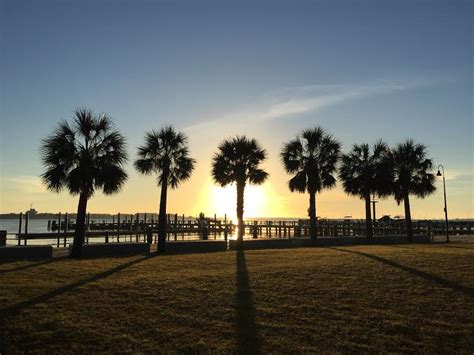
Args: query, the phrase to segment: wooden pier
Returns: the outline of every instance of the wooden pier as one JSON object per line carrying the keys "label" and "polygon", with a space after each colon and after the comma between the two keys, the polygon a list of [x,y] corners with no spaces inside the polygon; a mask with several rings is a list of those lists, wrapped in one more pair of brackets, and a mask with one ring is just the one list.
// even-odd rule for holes
{"label": "wooden pier", "polygon": [[[119,214],[113,216],[111,220],[91,220],[89,213],[86,220],[86,236],[85,243],[94,242],[144,242],[156,243],[158,228],[158,216],[154,214],[139,213],[133,214]],[[201,216],[197,218],[186,217],[183,215],[167,214],[167,240],[190,240],[227,239],[235,235],[236,225],[226,217],[222,218]],[[245,238],[296,238],[309,236],[309,219],[300,219],[298,220],[246,220],[244,224],[245,230]],[[18,245],[27,245],[28,240],[48,240],[57,247],[66,247],[74,235],[75,221],[70,220],[67,213],[63,214],[59,213],[56,221],[48,221],[48,226],[55,231],[44,233],[28,233],[28,215],[20,216],[18,233],[16,235]],[[318,220],[318,236],[335,237],[350,237],[365,236],[365,220],[325,220]],[[373,225],[374,236],[406,235],[405,223],[402,219],[386,222],[377,221]],[[413,229],[415,234],[428,236],[441,235],[445,233],[444,221],[425,221],[413,221]],[[472,234],[473,221],[449,221],[449,231],[451,235]]]}

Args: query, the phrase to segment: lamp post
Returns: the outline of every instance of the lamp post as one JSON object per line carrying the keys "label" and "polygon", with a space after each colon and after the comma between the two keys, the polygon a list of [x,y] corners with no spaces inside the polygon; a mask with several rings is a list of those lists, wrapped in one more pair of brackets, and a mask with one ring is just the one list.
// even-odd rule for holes
{"label": "lamp post", "polygon": [[[445,224],[446,238],[446,242],[448,243],[450,242],[449,237],[448,220],[447,207],[446,190],[445,179],[445,175],[444,166],[440,164],[438,167],[437,177],[438,175],[438,177],[442,176],[443,180],[444,201]],[[441,172],[442,170],[442,174]]]}

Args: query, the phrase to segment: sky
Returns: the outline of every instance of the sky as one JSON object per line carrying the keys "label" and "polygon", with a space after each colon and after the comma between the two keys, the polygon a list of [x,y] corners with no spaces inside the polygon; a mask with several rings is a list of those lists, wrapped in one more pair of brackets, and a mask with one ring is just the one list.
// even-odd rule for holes
{"label": "sky", "polygon": [[[474,217],[473,190],[473,2],[460,0],[366,1],[350,0],[320,1],[140,1],[47,1],[0,0],[0,213],[24,211],[32,206],[42,212],[74,212],[77,208],[77,197],[47,191],[40,178],[42,167],[39,150],[41,139],[51,134],[59,121],[71,119],[74,108],[85,107],[112,115],[116,126],[127,138],[129,180],[119,194],[108,196],[97,193],[89,202],[89,211],[113,213],[157,212],[160,192],[153,177],[137,175],[132,164],[146,131],[170,124],[188,135],[191,154],[198,162],[191,179],[169,193],[168,212],[182,214],[235,215],[235,193],[232,187],[223,190],[214,184],[210,176],[212,156],[223,139],[242,134],[256,138],[268,152],[268,160],[262,165],[271,175],[263,186],[246,188],[246,216],[303,217],[307,215],[308,195],[290,192],[287,187],[288,175],[284,172],[279,157],[283,143],[295,137],[302,130],[320,125],[340,141],[346,153],[354,143],[372,143],[381,138],[392,146],[409,138],[425,144],[434,163],[445,166],[449,215],[453,218]],[[361,200],[345,195],[339,183],[335,189],[323,191],[317,198],[317,215],[323,217],[364,217],[364,206]],[[417,218],[441,218],[443,214],[442,181],[437,179],[437,193],[423,200],[412,199],[412,217]],[[377,215],[403,215],[403,208],[389,198],[377,203]]]}

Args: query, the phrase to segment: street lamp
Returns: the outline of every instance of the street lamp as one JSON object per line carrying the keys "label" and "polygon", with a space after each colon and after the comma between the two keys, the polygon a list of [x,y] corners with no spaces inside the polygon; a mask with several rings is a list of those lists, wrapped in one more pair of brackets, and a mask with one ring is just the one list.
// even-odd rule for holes
{"label": "street lamp", "polygon": [[[446,241],[448,243],[450,242],[449,237],[448,220],[447,207],[446,190],[445,179],[445,175],[444,166],[440,164],[438,167],[437,177],[443,176],[443,183],[444,199],[444,203],[445,221]],[[440,169],[441,167],[441,171]],[[441,172],[442,170],[442,174]]]}

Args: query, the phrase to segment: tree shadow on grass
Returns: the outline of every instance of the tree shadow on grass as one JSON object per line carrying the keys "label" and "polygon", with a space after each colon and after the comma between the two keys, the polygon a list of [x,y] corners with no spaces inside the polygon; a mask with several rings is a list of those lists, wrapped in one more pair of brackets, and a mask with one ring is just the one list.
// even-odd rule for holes
{"label": "tree shadow on grass", "polygon": [[18,303],[0,310],[0,320],[12,316],[29,307],[42,303],[44,303],[55,297],[74,290],[89,283],[97,281],[108,277],[125,269],[155,256],[156,255],[152,254],[117,266],[113,268],[88,278],[70,284],[53,290],[44,294],[35,297]]}
{"label": "tree shadow on grass", "polygon": [[472,251],[474,252],[474,248],[471,248],[457,245],[449,244],[446,243],[441,246],[451,248],[462,249]]}
{"label": "tree shadow on grass", "polygon": [[447,288],[464,293],[466,296],[474,297],[474,288],[469,287],[461,285],[453,281],[434,275],[418,270],[414,268],[397,263],[397,262],[374,255],[357,251],[336,248],[333,247],[329,249],[336,250],[342,252],[355,254],[366,257],[392,267],[402,270],[411,274],[422,278],[426,280]]}
{"label": "tree shadow on grass", "polygon": [[30,264],[19,266],[18,267],[1,270],[0,271],[0,275],[5,274],[11,272],[19,271],[35,267],[52,263],[66,259],[68,257],[62,256],[60,257],[53,258],[43,261],[35,262]]}
{"label": "tree shadow on grass", "polygon": [[236,304],[238,328],[238,353],[245,354],[256,354],[260,353],[260,342],[255,317],[256,319],[256,314],[253,302],[253,294],[249,282],[249,278],[246,263],[244,250],[240,247],[236,250],[237,272],[237,279]]}

